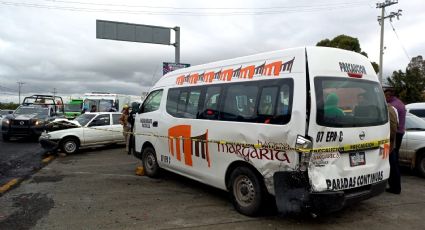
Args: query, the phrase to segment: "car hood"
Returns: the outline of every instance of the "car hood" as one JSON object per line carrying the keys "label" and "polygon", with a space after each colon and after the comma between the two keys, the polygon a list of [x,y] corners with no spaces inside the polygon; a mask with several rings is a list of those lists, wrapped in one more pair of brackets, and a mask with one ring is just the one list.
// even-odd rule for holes
{"label": "car hood", "polygon": [[409,133],[408,134],[409,139],[420,140],[425,140],[425,131],[419,130],[410,130],[405,132]]}
{"label": "car hood", "polygon": [[13,114],[15,115],[10,115],[6,118],[13,120],[23,120],[40,119],[44,119],[47,117],[43,115],[33,114],[15,114],[17,115]]}
{"label": "car hood", "polygon": [[58,120],[60,121],[56,121],[50,122],[50,123],[46,125],[46,131],[49,132],[55,131],[68,129],[81,127],[81,125],[76,121],[62,120]]}

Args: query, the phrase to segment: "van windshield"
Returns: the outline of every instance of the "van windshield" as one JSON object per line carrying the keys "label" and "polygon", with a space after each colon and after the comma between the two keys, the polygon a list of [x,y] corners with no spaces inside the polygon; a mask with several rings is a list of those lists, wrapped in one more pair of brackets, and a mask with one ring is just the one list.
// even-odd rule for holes
{"label": "van windshield", "polygon": [[385,124],[388,120],[387,109],[385,99],[380,83],[361,79],[323,77],[318,77],[314,79],[316,95],[317,107],[317,124],[332,127],[359,127],[380,125]]}

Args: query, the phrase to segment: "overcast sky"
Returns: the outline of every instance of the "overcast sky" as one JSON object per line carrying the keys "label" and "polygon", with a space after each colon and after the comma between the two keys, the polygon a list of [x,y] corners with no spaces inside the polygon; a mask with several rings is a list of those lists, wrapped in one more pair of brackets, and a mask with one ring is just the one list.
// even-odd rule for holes
{"label": "overcast sky", "polygon": [[[162,75],[162,62],[174,62],[174,46],[169,46],[96,39],[96,19],[169,27],[179,26],[181,30],[181,62],[194,65],[262,52],[301,46],[314,46],[318,41],[343,34],[358,38],[360,42],[362,50],[368,53],[370,60],[379,63],[379,52],[380,28],[376,18],[381,12],[376,6],[377,1],[355,0],[276,1],[258,0],[171,1],[77,0],[0,0],[0,102],[15,100],[18,93],[18,82],[23,82],[21,94],[50,93],[56,89],[57,93],[66,97],[96,91],[136,95],[148,90]],[[392,11],[403,10],[400,20],[393,19],[394,32],[389,20],[385,21],[385,36],[384,77],[388,77],[395,70],[405,70],[410,58],[425,54],[425,0],[399,0],[398,4],[387,7],[387,14]]]}

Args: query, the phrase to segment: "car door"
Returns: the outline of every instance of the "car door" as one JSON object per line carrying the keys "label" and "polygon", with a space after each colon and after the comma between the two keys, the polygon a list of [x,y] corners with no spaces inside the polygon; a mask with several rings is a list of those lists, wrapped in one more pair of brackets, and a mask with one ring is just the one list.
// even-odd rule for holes
{"label": "car door", "polygon": [[143,144],[148,142],[152,144],[156,150],[159,135],[167,135],[163,133],[159,133],[158,126],[161,127],[161,123],[162,114],[160,110],[159,110],[161,103],[163,91],[162,89],[157,89],[159,90],[154,90],[148,95],[143,104],[135,120],[135,127],[134,132],[137,133],[135,145],[136,151],[141,151]]}
{"label": "car door", "polygon": [[110,114],[100,114],[92,120],[85,128],[84,130],[84,134],[85,144],[99,144],[112,142],[114,139],[114,135],[112,129]]}
{"label": "car door", "polygon": [[121,124],[120,125],[120,120],[121,114],[115,113],[117,114],[112,114],[112,123],[111,127],[114,132],[113,131],[113,136],[114,142],[124,142],[123,128]]}

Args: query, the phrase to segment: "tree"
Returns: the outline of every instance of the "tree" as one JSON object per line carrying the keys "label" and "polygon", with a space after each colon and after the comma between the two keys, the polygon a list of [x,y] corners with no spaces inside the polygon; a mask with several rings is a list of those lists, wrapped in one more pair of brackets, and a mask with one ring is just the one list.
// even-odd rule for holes
{"label": "tree", "polygon": [[19,105],[20,104],[11,103],[13,102],[7,103],[1,103],[0,101],[0,109],[2,109],[15,110]]}
{"label": "tree", "polygon": [[387,79],[390,86],[393,87],[396,94],[405,104],[424,101],[424,97],[423,92],[425,88],[425,61],[422,60],[422,56],[412,58],[404,73],[402,70],[394,71],[391,77]]}
{"label": "tree", "polygon": [[[337,36],[331,40],[327,39],[327,38],[318,42],[316,45],[317,46],[331,47],[343,49],[353,51],[361,54],[367,57],[368,57],[367,53],[361,50],[360,44],[358,39],[356,38],[345,35],[341,35]],[[379,71],[379,66],[376,62],[371,62],[374,69],[376,73]]]}

